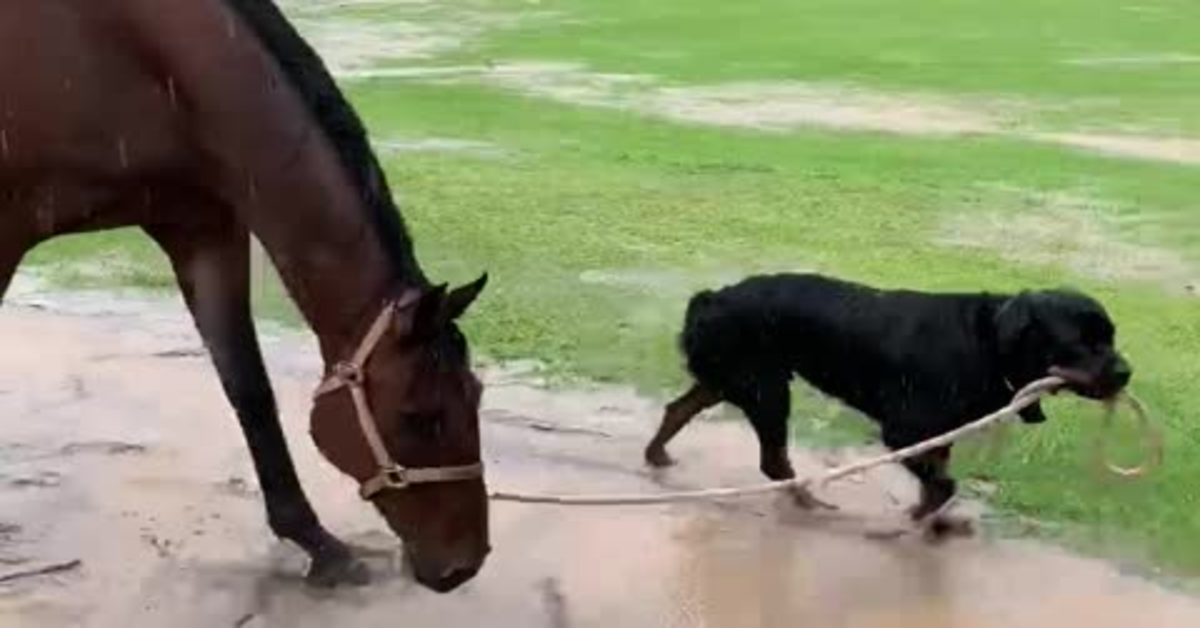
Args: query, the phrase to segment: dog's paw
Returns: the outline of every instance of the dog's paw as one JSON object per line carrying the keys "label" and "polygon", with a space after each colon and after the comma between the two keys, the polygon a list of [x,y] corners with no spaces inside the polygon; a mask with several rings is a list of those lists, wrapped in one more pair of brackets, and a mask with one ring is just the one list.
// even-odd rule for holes
{"label": "dog's paw", "polygon": [[908,509],[908,515],[912,521],[919,523],[941,516],[949,510],[954,505],[956,498],[952,495],[947,497],[937,498],[922,498],[920,502]]}
{"label": "dog's paw", "polygon": [[975,535],[976,527],[973,519],[962,516],[953,516],[945,514],[937,514],[922,522],[924,537],[931,542],[938,542],[954,537],[970,537]]}
{"label": "dog's paw", "polygon": [[929,519],[932,514],[938,509],[922,502],[908,508],[906,512],[910,520],[919,524],[923,521]]}
{"label": "dog's paw", "polygon": [[667,453],[665,449],[659,448],[647,448],[644,453],[644,459],[649,466],[656,468],[663,468],[671,466],[675,464],[675,460]]}

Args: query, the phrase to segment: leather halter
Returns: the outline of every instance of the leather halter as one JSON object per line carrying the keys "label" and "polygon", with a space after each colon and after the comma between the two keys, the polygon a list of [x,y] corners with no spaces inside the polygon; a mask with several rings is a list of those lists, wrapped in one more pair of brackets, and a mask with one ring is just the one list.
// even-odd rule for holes
{"label": "leather halter", "polygon": [[362,340],[351,359],[334,364],[330,373],[316,389],[313,396],[314,400],[326,394],[345,388],[350,390],[361,429],[379,469],[378,473],[361,484],[359,494],[362,499],[369,500],[382,491],[405,489],[415,484],[465,481],[483,477],[482,462],[468,465],[421,468],[405,467],[395,462],[385,447],[367,397],[364,367],[397,314],[415,305],[421,295],[414,291],[403,296],[398,300],[387,303]]}

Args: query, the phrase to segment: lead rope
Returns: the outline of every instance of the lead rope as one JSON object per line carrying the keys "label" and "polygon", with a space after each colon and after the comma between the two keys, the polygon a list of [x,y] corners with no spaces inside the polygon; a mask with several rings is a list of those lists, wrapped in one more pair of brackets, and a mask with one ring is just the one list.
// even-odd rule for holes
{"label": "lead rope", "polygon": [[[1111,438],[1115,421],[1117,400],[1107,403],[1104,421],[1104,429],[1100,434],[1097,446],[1098,458],[1109,472],[1120,477],[1129,478],[1143,476],[1151,466],[1161,465],[1164,450],[1163,433],[1150,422],[1149,415],[1142,401],[1131,394],[1124,394],[1121,399],[1132,409],[1145,445],[1150,450],[1150,457],[1148,461],[1136,467],[1123,467],[1115,464],[1106,456],[1107,445]],[[1102,438],[1108,434],[1110,438]]]}
{"label": "lead rope", "polygon": [[[905,448],[854,463],[837,467],[811,477],[768,482],[757,485],[661,493],[651,495],[635,494],[562,495],[496,491],[489,494],[492,500],[531,504],[547,504],[567,506],[600,506],[668,504],[742,497],[784,490],[797,490],[808,492],[813,486],[822,487],[829,482],[859,474],[876,467],[899,462],[952,443],[966,436],[1009,418],[1048,395],[1055,394],[1068,383],[1062,378],[1051,376],[1030,383],[1016,393],[1010,403],[995,412],[954,430]],[[1130,393],[1122,392],[1119,396],[1107,404],[1106,429],[1110,432],[1116,406],[1124,401],[1136,415],[1152,451],[1149,461],[1141,466],[1130,469],[1119,467],[1106,460],[1104,464],[1112,473],[1126,477],[1141,475],[1147,471],[1150,465],[1158,465],[1162,457],[1162,438],[1157,429],[1152,426],[1143,404]]]}

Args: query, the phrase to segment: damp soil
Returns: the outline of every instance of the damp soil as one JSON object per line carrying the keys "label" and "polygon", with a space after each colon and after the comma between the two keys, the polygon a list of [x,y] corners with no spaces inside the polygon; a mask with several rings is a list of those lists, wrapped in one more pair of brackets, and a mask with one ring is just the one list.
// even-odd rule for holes
{"label": "damp soil", "polygon": [[[481,576],[450,595],[436,595],[413,584],[398,561],[396,542],[343,478],[318,456],[307,437],[308,396],[320,367],[308,335],[272,331],[264,344],[301,478],[327,525],[363,550],[377,580],[365,588],[321,592],[302,583],[305,561],[297,549],[274,539],[266,527],[253,474],[241,437],[189,321],[179,304],[106,297],[26,295],[14,295],[0,314],[0,626],[216,628],[338,626],[708,627],[803,626],[872,628],[1179,627],[1200,625],[1200,602],[1095,561],[1035,542],[995,538],[987,532],[934,545],[913,534],[883,540],[874,532],[903,528],[902,512],[916,491],[901,470],[884,468],[825,490],[820,496],[843,507],[838,513],[804,513],[780,496],[681,506],[576,509],[496,503],[493,510],[493,553]],[[568,492],[651,491],[757,483],[754,439],[740,422],[700,421],[679,437],[672,450],[680,464],[659,474],[643,467],[639,450],[657,422],[658,404],[620,389],[546,391],[529,374],[488,370],[484,423],[486,458],[491,488]],[[830,463],[824,457],[798,450],[795,457],[802,474]]]}

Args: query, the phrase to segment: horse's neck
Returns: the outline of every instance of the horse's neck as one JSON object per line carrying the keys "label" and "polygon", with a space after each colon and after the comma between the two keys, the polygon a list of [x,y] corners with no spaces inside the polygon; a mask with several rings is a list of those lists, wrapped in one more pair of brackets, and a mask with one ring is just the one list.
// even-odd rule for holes
{"label": "horse's neck", "polygon": [[[288,292],[318,339],[326,362],[347,357],[387,299],[407,287],[418,286],[424,281],[414,259],[407,264],[398,264],[387,254],[382,238],[399,237],[403,234],[382,233],[364,206],[364,200],[319,127],[315,126],[277,144],[277,157],[268,156],[256,163],[241,162],[224,181],[241,217],[262,244]],[[254,152],[241,152],[242,160]]]}
{"label": "horse's neck", "polygon": [[334,161],[335,156],[317,141],[300,154],[295,168],[277,181],[256,181],[256,198],[246,198],[242,211],[273,262],[285,287],[319,340],[322,353],[327,362],[345,357],[388,298],[407,286],[420,285],[417,277],[407,277],[388,257],[380,239],[381,235],[362,206],[362,200]]}
{"label": "horse's neck", "polygon": [[[254,34],[253,29],[233,17],[222,2],[180,2],[172,3],[172,11],[131,11],[130,15],[155,44],[155,65],[170,69],[164,94],[174,94],[177,83],[180,101],[187,105],[198,149],[210,157],[225,200],[263,244],[288,291],[319,340],[326,361],[344,357],[391,293],[425,282],[415,261],[390,259],[381,238],[402,237],[401,233],[383,233],[363,207],[363,198],[332,145],[263,43]],[[177,106],[173,97],[164,99],[164,106]]]}

